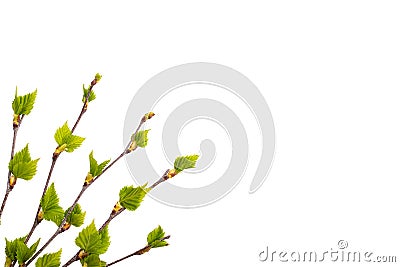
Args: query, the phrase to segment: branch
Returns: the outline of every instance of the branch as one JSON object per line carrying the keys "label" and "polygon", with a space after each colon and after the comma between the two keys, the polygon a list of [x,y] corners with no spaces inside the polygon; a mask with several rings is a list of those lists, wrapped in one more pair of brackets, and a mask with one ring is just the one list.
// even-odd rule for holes
{"label": "branch", "polygon": [[[129,258],[136,255],[141,255],[151,250],[152,247],[149,245],[146,246],[136,251],[135,252],[124,257],[114,261],[108,264],[106,264],[106,266],[110,266],[120,262]],[[163,241],[170,238],[170,235],[169,235],[159,240],[162,241]]]}
{"label": "branch", "polygon": [[[113,210],[107,219],[98,230],[99,232],[109,225],[109,223],[113,220],[124,211],[127,210],[123,207],[122,207],[116,211],[115,206]],[[81,259],[79,253],[80,255],[79,250],[69,261],[62,266],[62,267],[66,267],[70,265],[76,261],[78,261]],[[161,181],[165,181],[167,180],[163,178],[166,177],[167,177],[169,171],[168,169],[158,181],[163,180]],[[153,184],[149,189],[151,190],[155,187],[161,183],[162,182],[160,182]],[[125,257],[128,258],[134,255],[132,253],[132,255]],[[121,259],[116,262],[123,260],[124,259]],[[134,254],[137,255],[139,254]]]}
{"label": "branch", "polygon": [[72,129],[71,128],[71,132],[72,134],[75,130],[81,119],[83,115],[87,110],[88,105],[89,101],[89,98],[92,92],[94,86],[97,84],[98,80],[96,77],[94,80],[92,80],[91,84],[88,90],[87,94],[85,98],[85,100],[80,113]]}
{"label": "branch", "polygon": [[[9,169],[8,173],[7,186],[6,191],[0,210],[0,220],[7,201],[8,197],[10,193],[14,187],[16,180],[13,182],[11,182],[11,172]],[[10,160],[12,160],[14,156],[17,134],[21,124],[24,117],[24,115],[20,116],[22,117],[18,117],[18,119],[17,123],[13,123],[13,138],[11,151]]]}
{"label": "branch", "polygon": [[[70,215],[80,199],[84,192],[108,170],[117,162],[126,155],[134,151],[137,147],[131,149],[132,140],[130,140],[127,145],[123,152],[113,161],[97,176],[89,183],[85,183],[82,187],[80,192],[68,210],[58,228],[52,236],[48,240],[32,257],[26,264],[27,266],[40,255],[47,246],[60,234],[68,230],[63,227],[67,219]],[[138,126],[133,135],[136,135],[139,130],[146,121],[152,117],[148,116],[149,112],[142,117],[142,118]],[[106,226],[111,220],[124,210],[122,210],[111,218],[111,214],[108,223],[102,226]],[[100,228],[99,232],[100,231],[104,228]],[[40,212],[40,205],[39,210]]]}

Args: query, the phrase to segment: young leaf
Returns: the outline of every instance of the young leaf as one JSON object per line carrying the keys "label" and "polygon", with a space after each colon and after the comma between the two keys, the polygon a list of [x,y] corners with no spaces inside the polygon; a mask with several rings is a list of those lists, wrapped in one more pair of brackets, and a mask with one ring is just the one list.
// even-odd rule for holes
{"label": "young leaf", "polygon": [[22,150],[16,153],[9,163],[9,169],[14,176],[18,178],[21,178],[25,180],[31,180],[36,173],[37,169],[37,164],[39,160],[39,159],[32,160],[30,154],[28,144]]}
{"label": "young leaf", "polygon": [[108,229],[108,224],[103,230],[99,232],[100,238],[101,243],[99,247],[98,252],[99,255],[102,254],[106,253],[111,243],[109,234]]}
{"label": "young leaf", "polygon": [[25,237],[21,237],[11,241],[7,240],[7,238],[5,238],[6,244],[5,251],[6,257],[12,261],[14,261],[16,260],[17,244],[20,240],[22,243],[25,239]]}
{"label": "young leaf", "polygon": [[76,149],[80,147],[85,139],[85,138],[79,136],[73,135],[72,134],[68,140],[67,146],[65,150],[68,152],[72,152]]}
{"label": "young leaf", "polygon": [[148,234],[147,239],[147,244],[153,248],[154,248],[166,246],[169,244],[164,240],[160,240],[163,239],[165,237],[165,233],[161,227],[160,225]]}
{"label": "young leaf", "polygon": [[41,205],[43,213],[43,218],[46,220],[54,222],[58,227],[61,223],[64,217],[64,210],[59,205],[59,199],[55,189],[54,183],[52,183],[41,200]]}
{"label": "young leaf", "polygon": [[[88,92],[89,88],[85,88],[85,86],[83,83],[83,96],[82,100],[83,104],[86,100],[86,99]],[[96,96],[94,92],[92,91],[94,90],[92,90],[89,97],[88,102],[90,102],[96,99]]]}
{"label": "young leaf", "polygon": [[76,149],[81,146],[81,145],[85,139],[85,138],[74,135],[72,133],[68,126],[67,122],[65,122],[63,126],[57,129],[55,134],[54,137],[59,147],[65,146],[65,151],[69,152],[73,152]]}
{"label": "young leaf", "polygon": [[21,265],[31,258],[36,251],[40,241],[40,238],[38,241],[34,243],[31,247],[28,247],[22,240],[18,240],[16,246],[16,258],[19,264]]}
{"label": "young leaf", "polygon": [[186,169],[193,168],[195,167],[197,160],[199,157],[199,155],[188,155],[186,156],[181,156],[176,158],[174,164],[174,168],[176,171],[178,173]]}
{"label": "young leaf", "polygon": [[142,201],[147,192],[145,185],[143,186],[136,187],[130,186],[126,186],[121,189],[119,193],[119,201],[122,206],[128,210],[133,211],[137,209]]}
{"label": "young leaf", "polygon": [[59,267],[61,264],[61,257],[62,249],[61,249],[57,252],[53,253],[45,254],[37,260],[35,266],[38,267]]}
{"label": "young leaf", "polygon": [[13,161],[10,161],[14,163],[21,162],[28,162],[32,160],[30,155],[29,148],[29,144],[27,144],[22,150],[14,154]]}
{"label": "young leaf", "polygon": [[19,115],[23,115],[21,114],[28,115],[32,110],[36,99],[37,93],[37,89],[33,92],[22,96],[18,96],[17,90],[16,88],[15,97],[12,103],[12,107],[14,112],[14,114]]}
{"label": "young leaf", "polygon": [[143,148],[147,146],[148,140],[148,132],[151,130],[147,129],[149,130],[143,130],[139,131],[133,136],[133,140],[136,142],[137,146],[141,147]]}
{"label": "young leaf", "polygon": [[147,237],[147,241],[148,245],[149,245],[155,241],[162,239],[165,235],[165,233],[161,227],[160,224],[159,226],[150,232]]}
{"label": "young leaf", "polygon": [[57,144],[61,146],[61,145],[65,144],[67,139],[68,139],[71,134],[71,132],[68,126],[67,122],[65,122],[64,125],[57,129],[55,134],[54,137]]}
{"label": "young leaf", "polygon": [[93,151],[89,154],[90,170],[90,174],[94,177],[98,176],[100,174],[110,161],[111,160],[107,160],[103,162],[100,164],[97,163],[96,159],[94,159],[93,155]]}
{"label": "young leaf", "polygon": [[[72,212],[67,218],[66,222],[76,227],[79,227],[83,225],[85,218],[86,212],[83,212],[80,205],[78,203],[74,208]],[[65,216],[68,210],[66,210],[64,216]]]}
{"label": "young leaf", "polygon": [[[89,254],[96,254],[98,255],[105,250],[105,243],[103,246],[103,241],[107,241],[107,237],[102,237],[96,228],[96,227],[93,220],[92,223],[81,231],[78,236],[75,240],[76,245],[82,249]],[[108,237],[108,233],[106,233],[107,235]]]}
{"label": "young leaf", "polygon": [[90,255],[82,260],[81,259],[82,266],[89,267],[105,267],[106,265],[106,263],[105,262],[100,260],[99,255],[93,254]]}
{"label": "young leaf", "polygon": [[167,246],[170,244],[166,242],[168,241],[162,240],[157,240],[155,241],[151,244],[152,249],[153,248],[157,248]]}

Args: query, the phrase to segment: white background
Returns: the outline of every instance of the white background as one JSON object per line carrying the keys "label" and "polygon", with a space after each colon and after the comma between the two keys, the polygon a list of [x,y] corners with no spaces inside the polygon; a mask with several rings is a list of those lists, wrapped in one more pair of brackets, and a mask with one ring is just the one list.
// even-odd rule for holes
{"label": "white background", "polygon": [[[272,264],[258,261],[258,254],[268,245],[272,250],[329,251],[341,238],[349,242],[349,249],[374,252],[378,255],[398,255],[399,227],[400,97],[400,4],[396,1],[205,1],[17,1],[0,4],[0,171],[5,186],[12,132],[12,115],[11,104],[16,84],[22,94],[38,88],[39,92],[34,110],[24,121],[18,136],[17,150],[29,142],[32,156],[41,158],[37,176],[30,182],[19,180],[9,199],[2,221],[0,237],[14,238],[25,234],[30,227],[55,146],[53,132],[67,120],[72,125],[81,107],[81,85],[90,82],[96,71],[104,75],[96,89],[97,100],[91,104],[76,133],[87,138],[83,146],[72,154],[63,154],[56,167],[53,177],[64,208],[76,197],[88,168],[87,156],[93,148],[98,159],[112,158],[122,150],[122,132],[126,110],[137,89],[152,76],[172,66],[198,61],[219,63],[236,69],[251,79],[262,92],[272,112],[276,126],[277,146],[273,167],[264,185],[253,195],[248,194],[249,185],[258,163],[259,151],[252,151],[249,168],[241,182],[227,197],[212,205],[197,209],[179,209],[165,206],[148,197],[136,212],[122,215],[110,225],[112,244],[103,260],[112,261],[145,245],[147,233],[159,224],[171,235],[170,246],[131,259],[118,266],[205,266],[264,266]],[[81,204],[87,212],[87,224],[92,218],[99,226],[107,217],[122,186],[133,183],[124,162],[120,162],[84,195]],[[73,229],[58,238],[46,252],[63,249],[63,263],[77,250],[73,242],[79,230]],[[56,228],[50,223],[41,223],[34,237],[48,237]],[[150,122],[154,130],[161,129],[156,118]],[[249,126],[249,137],[259,134]],[[152,154],[162,154],[161,149],[151,148]],[[163,164],[160,172],[170,166]],[[295,263],[295,267],[310,265]],[[186,179],[184,174],[176,179]]]}

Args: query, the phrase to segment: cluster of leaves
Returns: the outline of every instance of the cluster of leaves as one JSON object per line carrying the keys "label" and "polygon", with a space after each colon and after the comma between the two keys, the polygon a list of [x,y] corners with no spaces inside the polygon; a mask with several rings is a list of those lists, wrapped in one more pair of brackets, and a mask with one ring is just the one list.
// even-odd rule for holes
{"label": "cluster of leaves", "polygon": [[156,228],[148,234],[147,238],[147,242],[149,247],[154,248],[163,247],[169,245],[164,239],[165,237],[165,233],[161,226],[159,226]]}
{"label": "cluster of leaves", "polygon": [[[81,230],[76,238],[75,243],[79,250],[76,256],[83,266],[90,267],[106,266],[105,262],[101,260],[100,256],[107,252],[111,242],[108,227],[109,222],[123,210],[134,211],[138,209],[147,193],[153,188],[146,185],[139,186],[124,186],[119,193],[119,198],[112,211],[108,220],[100,228],[96,228],[94,220]],[[53,222],[61,232],[68,230],[70,226],[81,227],[85,221],[86,214],[78,203],[79,196],[72,207],[65,209],[60,206],[60,200],[55,187],[55,183],[50,184],[40,201],[40,212],[37,219]],[[17,261],[20,266],[26,266],[40,254],[36,252],[40,243],[40,239],[30,246],[26,245],[29,238],[25,236],[11,240],[6,239],[5,251],[6,257],[5,267],[13,266]],[[21,178],[25,180],[31,180],[37,172],[37,166],[39,159],[32,159],[30,154],[28,144],[23,149],[15,154],[9,162],[9,171],[16,178]],[[53,164],[55,159],[54,155],[58,156],[62,151],[72,152],[81,146],[85,138],[75,135],[66,122],[63,126],[57,129],[54,136],[57,146],[56,150],[53,155]],[[16,94],[12,106],[14,113],[14,129],[19,126],[22,116],[29,114],[33,108],[37,93],[37,90],[21,97]],[[95,158],[92,151],[89,155],[89,170],[85,180],[84,187],[88,186],[109,168],[110,159],[99,163]],[[135,255],[143,254],[153,248],[168,246],[164,230],[159,226],[147,235],[147,245],[142,249],[137,251]],[[62,250],[56,252],[45,254],[37,259],[35,267],[59,267]],[[139,147],[143,148],[147,146],[149,129],[135,132],[132,136],[130,144],[125,155]],[[175,175],[186,169],[195,167],[198,155],[178,157],[175,161],[173,171]],[[89,87],[83,86],[83,98],[84,106],[83,110],[87,108],[87,103],[93,101],[96,97],[92,89],[95,84],[101,79],[101,75],[97,74]],[[141,124],[155,114],[149,111],[143,118]]]}
{"label": "cluster of leaves", "polygon": [[33,245],[29,247],[24,243],[25,237],[21,237],[14,240],[10,241],[6,239],[6,249],[5,247],[6,261],[5,266],[11,266],[12,262],[17,261],[20,265],[26,262],[29,258],[33,256],[33,255],[36,251],[40,241],[40,239],[36,241]]}

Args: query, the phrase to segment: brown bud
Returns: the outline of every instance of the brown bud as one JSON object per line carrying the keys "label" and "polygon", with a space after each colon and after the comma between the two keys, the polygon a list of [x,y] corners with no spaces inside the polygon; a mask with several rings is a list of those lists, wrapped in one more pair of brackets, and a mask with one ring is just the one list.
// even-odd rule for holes
{"label": "brown bud", "polygon": [[132,141],[127,151],[129,153],[133,151],[137,148],[137,144],[136,141]]}
{"label": "brown bud", "polygon": [[123,208],[120,203],[119,200],[114,206],[112,213],[112,214],[116,214],[117,213]]}
{"label": "brown bud", "polygon": [[177,175],[177,171],[175,169],[171,169],[167,174],[168,179],[172,178]]}
{"label": "brown bud", "polygon": [[84,185],[88,185],[92,183],[94,179],[93,175],[90,173],[88,173],[85,179],[85,181]]}
{"label": "brown bud", "polygon": [[80,260],[88,256],[89,254],[83,250],[80,250],[78,254],[78,257]]}
{"label": "brown bud", "polygon": [[147,246],[143,248],[137,252],[137,255],[141,255],[149,251],[150,251],[151,247],[152,246]]}
{"label": "brown bud", "polygon": [[63,225],[62,230],[62,232],[67,231],[71,226],[71,224],[67,222]]}
{"label": "brown bud", "polygon": [[43,220],[44,216],[43,210],[40,210],[39,214],[38,212],[37,220],[39,223]]}
{"label": "brown bud", "polygon": [[150,119],[156,114],[154,112],[150,112],[146,114],[145,115],[146,119]]}
{"label": "brown bud", "polygon": [[13,127],[14,129],[18,127],[19,127],[20,121],[20,115],[14,114],[13,117]]}
{"label": "brown bud", "polygon": [[11,175],[9,181],[10,190],[11,189],[13,189],[17,181],[17,178],[13,175]]}

